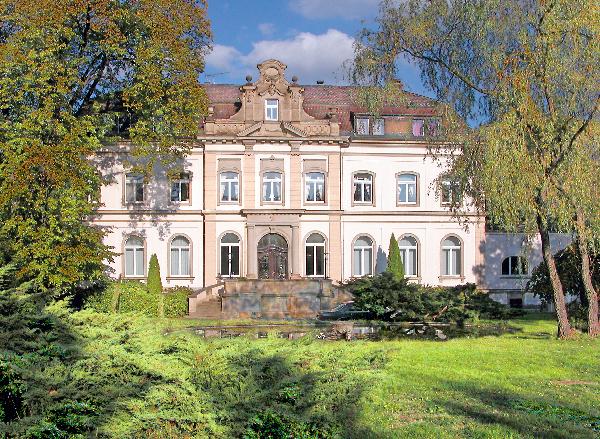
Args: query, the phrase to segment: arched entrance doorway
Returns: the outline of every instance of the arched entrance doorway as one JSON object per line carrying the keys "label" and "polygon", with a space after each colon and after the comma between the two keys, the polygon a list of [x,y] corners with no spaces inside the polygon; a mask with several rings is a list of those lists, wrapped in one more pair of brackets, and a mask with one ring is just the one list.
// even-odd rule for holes
{"label": "arched entrance doorway", "polygon": [[258,263],[258,275],[259,279],[286,279],[288,276],[288,244],[284,237],[278,234],[271,233],[262,237],[259,242],[257,247]]}

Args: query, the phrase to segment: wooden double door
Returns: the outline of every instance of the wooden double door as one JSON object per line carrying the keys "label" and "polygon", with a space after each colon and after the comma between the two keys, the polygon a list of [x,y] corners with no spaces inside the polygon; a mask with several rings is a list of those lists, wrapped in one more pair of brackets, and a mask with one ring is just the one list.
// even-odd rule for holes
{"label": "wooden double door", "polygon": [[262,237],[258,244],[257,250],[258,264],[258,275],[259,279],[288,279],[288,244],[284,237],[278,234],[271,233]]}

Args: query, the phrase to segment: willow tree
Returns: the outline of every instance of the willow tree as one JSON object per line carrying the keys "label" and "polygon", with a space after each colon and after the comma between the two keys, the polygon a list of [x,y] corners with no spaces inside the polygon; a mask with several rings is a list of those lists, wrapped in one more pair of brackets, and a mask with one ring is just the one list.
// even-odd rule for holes
{"label": "willow tree", "polygon": [[[573,206],[559,201],[565,194],[556,181],[590,180],[579,172],[590,170],[594,166],[581,166],[581,160],[596,160],[599,154],[582,156],[583,139],[598,116],[600,75],[599,62],[600,6],[593,0],[480,0],[469,2],[459,0],[403,1],[383,0],[375,29],[365,29],[357,40],[353,74],[356,81],[383,84],[395,77],[402,65],[401,60],[408,59],[419,67],[423,81],[447,107],[445,123],[447,142],[433,151],[438,156],[447,159],[450,171],[460,183],[461,189],[475,201],[479,209],[484,210],[493,226],[506,231],[520,231],[540,235],[544,260],[549,269],[558,321],[558,335],[565,338],[571,334],[563,291],[550,244],[550,231],[575,231]],[[594,216],[598,211],[598,200],[585,197],[586,210]],[[460,120],[472,121],[476,129],[465,129]]]}
{"label": "willow tree", "polygon": [[99,191],[103,182],[90,158],[105,144],[125,135],[131,142],[133,152],[150,158],[146,163],[185,152],[191,145],[183,140],[195,135],[200,118],[207,108],[207,99],[198,81],[210,36],[205,2],[195,0],[0,0],[0,244],[18,269],[19,278],[32,280],[42,288],[63,291],[65,287],[100,276],[104,261],[112,255],[102,243],[104,231],[90,226],[88,221],[99,205]]}

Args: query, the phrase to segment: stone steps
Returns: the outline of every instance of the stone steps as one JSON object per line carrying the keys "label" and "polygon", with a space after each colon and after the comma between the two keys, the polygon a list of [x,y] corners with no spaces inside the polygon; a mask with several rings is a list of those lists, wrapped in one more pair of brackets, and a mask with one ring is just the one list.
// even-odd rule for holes
{"label": "stone steps", "polygon": [[220,298],[211,298],[211,299],[197,303],[195,311],[188,316],[192,318],[215,319],[221,319],[221,302]]}

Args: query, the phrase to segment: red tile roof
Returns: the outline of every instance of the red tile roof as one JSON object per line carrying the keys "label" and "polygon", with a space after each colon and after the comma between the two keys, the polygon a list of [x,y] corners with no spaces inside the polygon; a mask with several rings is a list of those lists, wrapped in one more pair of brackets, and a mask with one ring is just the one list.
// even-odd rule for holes
{"label": "red tile roof", "polygon": [[[327,114],[335,111],[341,123],[341,132],[348,133],[352,131],[352,114],[366,112],[366,109],[357,105],[353,96],[356,86],[304,85],[304,110],[310,115],[318,119],[325,119]],[[214,111],[214,117],[218,119],[225,119],[230,117],[238,111],[241,93],[239,85],[221,84],[203,84]],[[381,114],[388,114],[414,116],[432,116],[436,114],[435,101],[429,98],[405,91],[408,100],[400,105],[386,107],[381,110]]]}

